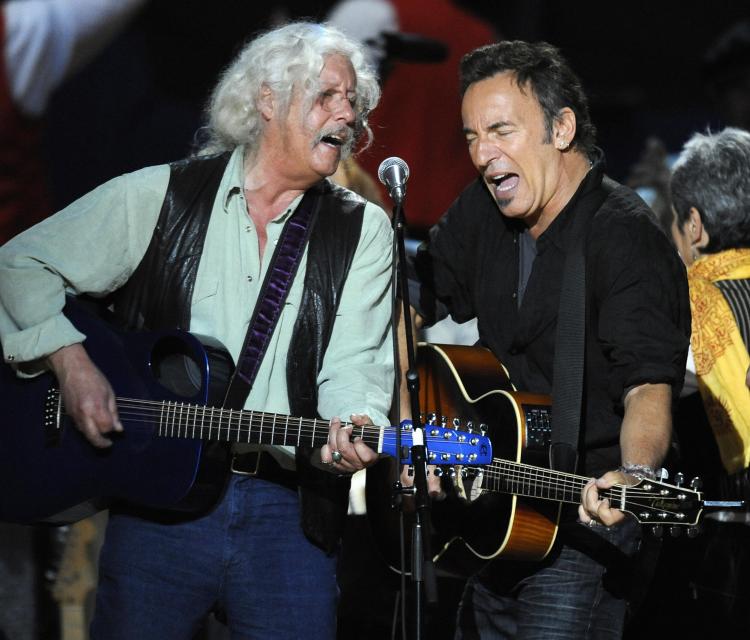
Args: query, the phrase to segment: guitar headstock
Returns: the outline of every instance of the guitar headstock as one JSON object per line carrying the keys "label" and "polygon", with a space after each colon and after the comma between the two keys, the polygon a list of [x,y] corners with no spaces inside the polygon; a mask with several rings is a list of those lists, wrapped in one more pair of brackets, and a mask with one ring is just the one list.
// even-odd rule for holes
{"label": "guitar headstock", "polygon": [[[612,504],[635,517],[641,524],[652,525],[653,531],[656,535],[660,535],[667,524],[673,537],[679,535],[682,527],[687,527],[688,535],[692,536],[698,533],[697,526],[704,511],[711,508],[741,508],[745,504],[741,501],[726,501],[718,502],[706,501],[700,491],[701,484],[699,479],[693,479],[688,487],[682,486],[684,478],[679,472],[675,477],[676,484],[670,484],[660,480],[641,479],[636,485],[614,487],[611,496]],[[618,499],[622,499],[622,505],[617,504]]]}
{"label": "guitar headstock", "polygon": [[[488,436],[478,433],[472,433],[445,426],[425,425],[424,432],[428,464],[445,465],[485,465],[492,462],[492,445]],[[402,449],[400,459],[401,464],[411,464],[410,453],[409,449],[412,445],[413,427],[411,420],[403,420],[400,426],[402,434]],[[387,446],[384,442],[384,451],[396,457],[395,445],[392,452],[387,450]]]}

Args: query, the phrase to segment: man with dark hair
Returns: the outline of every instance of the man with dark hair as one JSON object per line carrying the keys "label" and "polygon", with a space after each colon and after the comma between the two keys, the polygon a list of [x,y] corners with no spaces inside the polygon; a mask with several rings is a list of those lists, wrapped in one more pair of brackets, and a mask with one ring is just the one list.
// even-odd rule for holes
{"label": "man with dark hair", "polygon": [[621,637],[627,601],[614,569],[638,550],[640,527],[599,495],[614,484],[632,484],[642,477],[653,478],[668,449],[671,435],[671,406],[682,385],[689,332],[689,310],[685,273],[675,252],[643,202],[631,190],[605,178],[603,153],[594,145],[594,132],[582,86],[557,49],[545,43],[503,42],[478,49],[464,57],[461,67],[463,128],[470,156],[480,176],[463,191],[430,234],[429,240],[420,250],[415,263],[421,284],[417,311],[429,324],[449,312],[458,323],[477,317],[480,341],[502,361],[519,391],[552,393],[554,352],[570,336],[556,334],[566,260],[578,242],[585,256],[585,350],[579,354],[584,366],[577,469],[592,478],[583,490],[578,512],[563,513],[557,543],[541,563],[494,562],[468,581],[460,607],[457,638],[564,638]]}

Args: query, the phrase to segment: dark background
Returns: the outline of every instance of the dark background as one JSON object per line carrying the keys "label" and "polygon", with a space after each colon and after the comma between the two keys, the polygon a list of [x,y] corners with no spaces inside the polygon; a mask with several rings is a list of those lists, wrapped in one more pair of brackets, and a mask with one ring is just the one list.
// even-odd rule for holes
{"label": "dark background", "polygon": [[[55,210],[112,176],[141,167],[181,158],[189,152],[194,133],[201,123],[201,111],[216,76],[244,41],[279,18],[322,18],[334,3],[297,1],[256,3],[236,0],[155,0],[146,6],[133,25],[97,59],[57,92],[48,114],[47,145]],[[649,1],[613,2],[583,2],[548,0],[462,0],[458,3],[491,24],[503,39],[545,40],[559,46],[583,81],[591,101],[593,119],[599,131],[599,142],[607,154],[610,175],[623,181],[632,163],[638,158],[649,135],[661,137],[670,152],[677,152],[692,132],[724,124],[707,89],[704,61],[705,52],[722,32],[750,16],[749,3],[718,0],[686,3]]]}

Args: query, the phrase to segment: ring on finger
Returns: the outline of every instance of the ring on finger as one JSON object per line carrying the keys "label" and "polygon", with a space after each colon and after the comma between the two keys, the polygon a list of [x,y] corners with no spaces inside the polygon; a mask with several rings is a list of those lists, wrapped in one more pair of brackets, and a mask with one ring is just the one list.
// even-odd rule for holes
{"label": "ring on finger", "polygon": [[332,463],[340,463],[343,457],[341,453],[337,450],[334,450],[331,455],[332,455]]}

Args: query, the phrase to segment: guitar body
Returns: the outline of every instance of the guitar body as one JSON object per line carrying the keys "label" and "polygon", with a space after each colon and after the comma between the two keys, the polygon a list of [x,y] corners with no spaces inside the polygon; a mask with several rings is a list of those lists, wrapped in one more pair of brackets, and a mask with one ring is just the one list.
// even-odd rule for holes
{"label": "guitar body", "polygon": [[[440,415],[464,417],[459,429],[486,430],[493,444],[493,458],[502,458],[540,467],[548,467],[549,421],[549,397],[541,395],[514,392],[506,371],[488,349],[451,345],[419,344],[418,361],[420,377],[420,406],[433,408]],[[489,560],[500,557],[523,560],[539,560],[547,555],[556,537],[560,507],[559,503],[533,498],[526,498],[493,490],[491,482],[478,467],[459,469],[452,483],[446,475],[440,480],[448,496],[443,500],[432,502],[432,529],[431,552],[439,570],[456,575],[469,576]],[[375,538],[381,541],[388,564],[395,568],[399,556],[398,513],[389,507],[387,485],[396,479],[396,465],[388,459],[367,470],[367,500],[368,514]],[[411,529],[407,512],[407,535]]]}
{"label": "guitar body", "polygon": [[[20,379],[9,366],[3,364],[0,368],[0,397],[4,410],[0,436],[0,521],[27,523],[44,521],[58,524],[79,519],[99,507],[104,499],[122,500],[150,507],[194,511],[206,509],[219,497],[226,473],[227,448],[209,445],[200,440],[155,437],[155,422],[127,418],[120,413],[125,432],[113,437],[114,445],[105,450],[97,449],[88,443],[61,409],[59,401],[47,399],[56,388],[55,377],[48,373],[32,379]],[[203,340],[185,332],[121,333],[80,308],[78,303],[69,301],[64,312],[77,328],[87,336],[84,345],[89,355],[110,382],[117,396],[132,398],[220,405],[233,366],[230,356],[217,341]]]}

